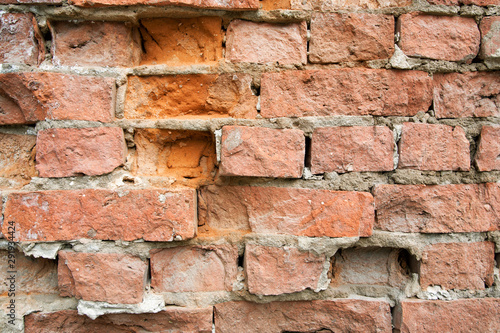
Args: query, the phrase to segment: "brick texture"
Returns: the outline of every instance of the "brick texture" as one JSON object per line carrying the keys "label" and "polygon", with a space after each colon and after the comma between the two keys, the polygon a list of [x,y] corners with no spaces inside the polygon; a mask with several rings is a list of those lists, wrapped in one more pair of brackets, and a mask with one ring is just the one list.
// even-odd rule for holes
{"label": "brick texture", "polygon": [[35,167],[35,147],[36,137],[31,135],[21,135],[0,133],[0,154],[2,157],[0,160],[0,186],[6,186],[19,187],[30,182],[31,178],[37,175]]}
{"label": "brick texture", "polygon": [[109,253],[78,253],[66,251],[60,251],[58,254],[59,261],[58,266],[58,278],[60,293],[61,296],[67,296],[90,301],[131,304],[142,302],[147,270],[147,263],[137,257],[123,254]]}
{"label": "brick texture", "polygon": [[314,15],[311,21],[311,37],[309,49],[309,61],[316,63],[336,63],[348,61],[358,61],[390,58],[394,51],[394,16],[359,13],[342,14],[332,13],[322,13]]}
{"label": "brick texture", "polygon": [[[196,214],[195,191],[190,189],[176,190],[130,190],[118,192],[109,190],[89,190],[44,191],[38,192],[19,192],[10,194],[5,205],[4,221],[14,221],[16,225],[16,241],[55,241],[85,238],[107,240],[130,240],[142,239],[150,241],[168,241],[193,238],[196,233]],[[3,232],[7,233],[7,224],[3,223]]]}
{"label": "brick texture", "polygon": [[268,177],[291,178],[301,178],[304,166],[305,144],[305,138],[302,131],[293,129],[274,129],[254,127],[232,126],[225,126],[222,130],[222,136],[221,159],[220,174],[224,176],[245,176]]}
{"label": "brick texture", "polygon": [[[297,10],[312,10],[325,12],[343,9],[355,10],[358,9],[376,9],[381,8],[402,7],[409,6],[412,2],[409,0],[391,0],[383,1],[361,0],[332,0],[328,1],[320,0],[291,0],[291,8]],[[490,0],[495,1],[497,0]]]}
{"label": "brick texture", "polygon": [[429,0],[427,1],[431,4],[442,5],[462,5],[460,4],[468,5],[485,6],[494,5],[498,5],[500,1],[496,0]]}
{"label": "brick texture", "polygon": [[0,16],[0,63],[17,63],[31,65],[36,65],[42,61],[44,57],[44,44],[35,19],[33,14],[15,13],[2,13]]}
{"label": "brick texture", "polygon": [[160,0],[153,3],[147,0],[70,0],[69,3],[77,6],[84,7],[116,6],[150,5],[165,6],[186,6],[190,7],[210,9],[243,10],[257,10],[259,5],[259,0],[199,0],[195,1],[191,0]]}
{"label": "brick texture", "polygon": [[36,167],[41,177],[65,177],[74,176],[80,174],[91,175],[98,175],[108,173],[112,171],[124,163],[126,155],[126,149],[123,131],[121,128],[113,127],[98,127],[100,128],[68,129],[50,129],[39,131],[37,138]]}
{"label": "brick texture", "polygon": [[407,168],[423,170],[453,170],[466,171],[470,169],[470,165],[469,142],[465,136],[464,130],[460,126],[454,127],[445,125],[406,123],[404,123],[399,147],[400,155],[398,168]]}
{"label": "brick texture", "polygon": [[[481,33],[481,41],[480,58],[487,60],[498,60],[500,57],[500,16],[492,16],[490,17],[484,17],[481,21],[479,28]],[[500,2],[496,1],[496,6]]]}
{"label": "brick texture", "polygon": [[494,126],[483,126],[481,130],[481,135],[479,144],[475,158],[475,162],[479,171],[485,171],[500,170],[500,161],[498,157],[500,156],[500,127]]}
{"label": "brick texture", "polygon": [[266,73],[262,75],[261,100],[262,107],[261,114],[264,118],[287,117],[348,115],[410,116],[414,115],[419,111],[427,111],[432,101],[432,81],[428,74],[420,71],[397,71],[366,69],[352,69],[288,71],[278,73]]}

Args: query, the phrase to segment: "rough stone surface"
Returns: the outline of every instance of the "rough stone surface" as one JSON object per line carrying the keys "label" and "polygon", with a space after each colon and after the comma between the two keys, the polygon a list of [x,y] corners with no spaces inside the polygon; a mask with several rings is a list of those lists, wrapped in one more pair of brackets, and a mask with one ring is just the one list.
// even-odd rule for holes
{"label": "rough stone surface", "polygon": [[44,52],[44,45],[33,14],[29,13],[2,13],[0,16],[0,63],[18,63],[30,65],[36,65],[43,60]]}
{"label": "rough stone surface", "polygon": [[153,314],[119,314],[105,315],[93,320],[85,316],[78,315],[77,311],[71,310],[67,310],[49,313],[33,313],[25,317],[25,333],[41,333],[64,332],[84,333],[107,332],[117,333],[134,332],[158,332],[181,333],[212,333],[212,321],[213,311],[212,307],[206,308],[185,308],[170,306],[163,311]]}
{"label": "rough stone surface", "polygon": [[465,171],[470,170],[470,163],[469,142],[466,137],[464,131],[460,126],[454,127],[446,125],[431,124],[404,123],[399,147],[400,155],[398,168],[408,168],[413,169],[438,171],[443,170],[450,170]]}
{"label": "rough stone surface", "polygon": [[475,158],[475,162],[479,171],[485,171],[500,170],[500,127],[496,126],[483,126],[481,130],[481,136],[477,152]]}
{"label": "rough stone surface", "polygon": [[262,77],[261,98],[262,107],[261,114],[264,118],[345,115],[413,116],[419,111],[427,111],[432,101],[432,80],[427,73],[419,71],[394,71],[377,69],[348,68],[344,69],[322,70],[287,71],[278,73],[264,73]]}
{"label": "rough stone surface", "polygon": [[258,97],[253,95],[250,87],[252,79],[250,75],[238,73],[228,73],[220,75],[208,74],[198,74],[138,77],[129,75],[125,105],[125,118],[134,119],[162,119],[176,117],[219,117],[254,118],[257,114],[256,106]]}
{"label": "rough stone surface", "polygon": [[145,19],[140,21],[140,32],[143,43],[144,52],[141,58],[141,64],[152,64],[150,65],[163,64],[176,65],[206,63],[218,61],[222,56],[222,43],[223,39],[222,24],[222,19],[219,17],[198,17],[196,18],[175,19],[173,18],[163,18]]}
{"label": "rough stone surface", "polygon": [[174,177],[177,182],[192,184],[192,183],[199,184],[207,183],[214,178],[216,158],[215,145],[211,132],[185,131],[180,131],[157,129],[136,129],[134,137],[134,141],[136,146],[137,156],[134,172],[140,175]]}
{"label": "rough stone surface", "polygon": [[140,37],[137,30],[126,24],[119,22],[97,22],[91,21],[74,23],[69,21],[54,21],[50,23],[52,35],[52,50],[53,58],[52,60],[55,65],[72,66],[121,66],[125,67],[130,66],[135,66],[139,64],[141,48],[140,43]]}
{"label": "rough stone surface", "polygon": [[394,16],[362,13],[347,13],[343,14],[333,13],[317,13],[313,15],[311,22],[311,38],[309,46],[309,60],[314,63],[334,63],[350,61],[359,61],[390,58],[394,52]]}
{"label": "rough stone surface", "polygon": [[489,242],[479,242],[477,243],[443,243],[435,244],[431,246],[423,252],[420,264],[419,276],[422,289],[426,289],[428,286],[437,285],[444,289],[485,289],[493,284],[494,254],[495,243]]}
{"label": "rough stone surface", "polygon": [[397,29],[400,34],[400,39],[399,46],[404,53],[409,56],[441,60],[455,61],[471,63],[478,53],[480,44],[480,33],[474,18],[470,18],[457,16],[438,16],[416,13],[402,14],[398,20],[398,25]]}
{"label": "rough stone surface", "polygon": [[77,6],[86,7],[115,6],[151,5],[164,6],[185,6],[198,8],[213,9],[238,10],[255,10],[259,8],[259,0],[153,0],[155,1],[147,0],[70,0],[69,3]]}
{"label": "rough stone surface", "polygon": [[[57,275],[57,266],[55,261],[41,258],[26,257],[22,253],[14,252],[0,251],[0,294],[7,297],[10,289],[15,289],[16,294],[20,295],[25,294],[31,295],[42,294],[58,294]],[[11,274],[7,272],[16,270],[15,281],[8,281]],[[15,288],[11,288],[11,283],[15,285]]]}
{"label": "rough stone surface", "polygon": [[424,185],[377,185],[374,190],[376,217],[375,228],[389,231],[404,232],[437,233],[464,232],[476,232],[496,230],[500,230],[500,188],[498,184],[487,183],[485,184],[461,184],[428,186]]}
{"label": "rough stone surface", "polygon": [[318,174],[326,172],[332,172],[343,173],[353,171],[389,171],[394,169],[394,161],[393,157],[395,144],[392,131],[387,127],[378,126],[374,127],[370,127],[355,126],[353,127],[340,127],[318,128],[313,131],[311,151],[311,170],[313,174]]}
{"label": "rough stone surface", "polygon": [[304,166],[305,144],[305,138],[302,131],[293,129],[274,129],[254,127],[234,126],[224,126],[222,130],[222,139],[220,173],[223,176],[247,176],[268,177],[291,178],[301,178]]}
{"label": "rough stone surface", "polygon": [[47,119],[58,120],[83,120],[107,122],[112,121],[114,112],[115,94],[115,79],[89,76],[82,76],[52,73],[26,73],[16,73],[0,74],[0,124],[27,124]]}
{"label": "rough stone surface", "polygon": [[326,259],[325,255],[316,255],[310,252],[301,252],[297,248],[287,247],[268,247],[250,244],[247,244],[245,248],[245,255],[244,262],[249,292],[253,294],[264,295],[276,295],[297,292],[307,289],[317,290],[321,288],[321,276]]}
{"label": "rough stone surface", "polygon": [[[481,33],[481,47],[479,55],[481,59],[490,60],[500,60],[500,16],[492,16],[490,17],[484,17],[481,21],[479,26]],[[497,5],[500,5],[500,1],[495,0]]]}
{"label": "rough stone surface", "polygon": [[35,147],[36,137],[31,135],[20,135],[0,133],[0,187],[20,187],[30,182],[31,178],[37,175],[35,168]]}
{"label": "rough stone surface", "polygon": [[334,257],[332,285],[336,286],[349,285],[378,285],[402,288],[405,284],[409,282],[409,263],[402,260],[401,257],[402,250],[398,249],[384,248],[349,248],[351,249],[339,250]]}
{"label": "rough stone surface", "polygon": [[226,60],[233,62],[242,62],[263,63],[276,62],[280,64],[305,64],[307,61],[307,26],[306,22],[285,24],[258,23],[240,20],[235,20],[230,23],[227,31],[226,54]]}
{"label": "rough stone surface", "polygon": [[322,300],[289,302],[274,302],[261,304],[248,302],[228,302],[214,305],[215,328],[217,332],[226,333],[232,332],[265,333],[298,332],[332,331],[337,332],[381,332],[388,333],[392,332],[390,305],[386,301],[373,300],[337,299],[333,301]]}
{"label": "rough stone surface", "polygon": [[[16,222],[16,241],[49,241],[70,240],[84,238],[107,240],[124,240],[128,241],[142,239],[149,241],[171,241],[175,239],[189,239],[195,236],[197,223],[196,216],[195,191],[191,189],[186,189],[174,191],[156,190],[130,190],[119,192],[108,190],[71,190],[10,193],[5,206],[4,220]],[[4,222],[3,232],[7,232],[7,226]]]}
{"label": "rough stone surface", "polygon": [[486,298],[484,299],[463,299],[447,301],[403,300],[396,314],[395,327],[403,333],[413,332],[418,333],[458,332],[491,333],[498,332],[500,328],[500,298]]}
{"label": "rough stone surface", "polygon": [[464,5],[488,6],[491,5],[498,5],[500,4],[499,0],[427,0],[430,4],[441,5],[449,5],[454,6],[463,4]]}
{"label": "rough stone surface", "polygon": [[411,5],[412,1],[410,0],[325,0],[291,0],[291,8],[297,10],[312,10],[324,12],[337,10],[352,9],[376,9],[380,8],[403,7]]}
{"label": "rough stone surface", "polygon": [[472,73],[460,73],[438,74],[434,74],[434,107],[437,118],[477,117],[498,117],[500,114],[500,74],[497,72],[474,72]]}
{"label": "rough stone surface", "polygon": [[113,303],[133,304],[142,302],[148,264],[137,257],[116,253],[80,253],[65,251],[61,251],[57,254],[59,259],[58,266],[58,279],[60,296],[74,297],[85,300]]}
{"label": "rough stone surface", "polygon": [[117,127],[100,127],[96,128],[72,129],[74,128],[64,129],[58,128],[43,130],[38,132],[36,149],[36,167],[39,173],[40,177],[64,177],[75,176],[80,174],[93,175],[99,175],[111,172],[125,162],[126,153],[126,149],[123,130]]}
{"label": "rough stone surface", "polygon": [[241,230],[250,229],[255,233],[278,234],[287,234],[312,237],[366,237],[371,235],[374,221],[373,200],[371,194],[362,192],[351,192],[290,188],[237,186],[209,186],[200,190],[199,199],[199,214],[201,224],[207,224],[214,229],[230,229]]}
{"label": "rough stone surface", "polygon": [[212,246],[201,246],[181,247],[162,249],[155,249],[151,251],[151,285],[155,292],[194,292],[199,291],[203,292],[224,290],[228,291],[232,291],[235,280],[236,282],[238,258],[238,249],[232,245],[214,245]]}

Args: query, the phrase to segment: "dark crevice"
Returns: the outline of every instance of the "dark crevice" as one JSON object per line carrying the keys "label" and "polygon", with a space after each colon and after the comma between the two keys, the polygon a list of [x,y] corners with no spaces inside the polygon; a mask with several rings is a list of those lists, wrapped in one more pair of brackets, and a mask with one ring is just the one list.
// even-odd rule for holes
{"label": "dark crevice", "polygon": [[398,263],[404,272],[409,275],[409,274],[414,273],[418,274],[419,268],[419,263],[416,258],[416,257],[410,254],[407,250],[403,249],[402,248],[399,252],[397,260],[398,260]]}
{"label": "dark crevice", "polygon": [[305,139],[305,153],[304,166],[307,168],[311,168],[311,149],[312,141],[310,137],[306,136]]}
{"label": "dark crevice", "polygon": [[243,267],[244,267],[244,253],[242,253],[242,254],[238,256],[238,266]]}

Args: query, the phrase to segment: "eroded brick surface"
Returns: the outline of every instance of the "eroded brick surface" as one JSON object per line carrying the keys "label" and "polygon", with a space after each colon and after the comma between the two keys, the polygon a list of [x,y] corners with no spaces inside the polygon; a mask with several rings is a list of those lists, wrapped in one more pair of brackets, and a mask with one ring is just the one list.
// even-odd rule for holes
{"label": "eroded brick surface", "polygon": [[[402,7],[411,5],[412,1],[410,0],[331,0],[327,1],[321,0],[291,0],[291,8],[297,10],[312,10],[325,12],[328,11],[332,11],[342,9],[376,9],[381,8]],[[497,0],[490,0],[495,1]]]}
{"label": "eroded brick surface", "polygon": [[35,149],[36,137],[31,135],[21,135],[0,133],[0,154],[3,158],[0,158],[0,187],[20,187],[30,182],[31,178],[37,175],[35,167]]}
{"label": "eroded brick surface", "polygon": [[[492,16],[490,17],[485,17],[482,19],[479,27],[481,32],[481,49],[479,54],[482,59],[489,60],[500,60],[500,16]],[[489,0],[492,2],[496,1],[496,4],[499,5],[500,1],[496,0]]]}
{"label": "eroded brick surface", "polygon": [[481,130],[481,134],[480,139],[475,158],[475,162],[479,171],[485,171],[500,170],[500,127],[494,126],[483,126]]}
{"label": "eroded brick surface", "polygon": [[[0,63],[17,63],[31,65],[36,65],[42,61],[44,56],[44,46],[43,41],[33,14],[19,13],[2,13],[0,16]],[[1,3],[7,3],[3,1]]]}
{"label": "eroded brick surface", "polygon": [[189,0],[160,0],[152,2],[149,0],[69,0],[70,4],[83,7],[117,6],[147,5],[168,6],[185,6],[198,8],[236,10],[256,10],[259,6],[259,0],[195,0],[197,1]]}

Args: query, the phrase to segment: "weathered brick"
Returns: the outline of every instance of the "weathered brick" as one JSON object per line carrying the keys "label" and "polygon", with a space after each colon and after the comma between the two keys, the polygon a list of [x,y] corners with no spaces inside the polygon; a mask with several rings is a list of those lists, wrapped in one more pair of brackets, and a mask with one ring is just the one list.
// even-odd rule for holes
{"label": "weathered brick", "polygon": [[421,185],[377,185],[374,190],[376,217],[375,228],[389,231],[404,232],[439,233],[462,232],[476,232],[500,230],[500,188],[498,184],[492,183],[484,184],[462,184],[429,186]]}
{"label": "weathered brick", "polygon": [[212,133],[208,132],[188,131],[181,131],[158,129],[136,129],[134,136],[134,141],[136,146],[137,156],[133,170],[133,172],[140,175],[155,176],[163,176],[173,178],[176,182],[187,185],[192,184],[198,185],[199,184],[209,183],[214,178],[216,158],[215,145]]}
{"label": "weathered brick", "polygon": [[[8,296],[9,290],[14,290],[17,295],[21,295],[26,294],[30,295],[43,294],[58,294],[57,275],[57,268],[56,261],[42,258],[27,257],[21,252],[14,252],[0,251],[0,294],[3,296]],[[15,271],[15,280],[8,280],[11,274],[7,271]],[[11,284],[14,285],[12,289]]]}
{"label": "weathered brick", "polygon": [[33,123],[47,119],[60,120],[84,120],[106,122],[112,121],[114,112],[115,96],[115,79],[98,77],[70,75],[55,73],[16,73],[0,74],[0,124],[24,124]]}
{"label": "weathered brick", "polygon": [[454,127],[446,125],[431,124],[404,123],[399,147],[400,155],[398,168],[409,168],[423,170],[431,170],[435,171],[446,170],[465,171],[470,170],[470,163],[469,142],[466,137],[463,129],[459,126]]}
{"label": "weathered brick", "polygon": [[434,106],[436,118],[478,117],[498,117],[500,114],[500,75],[495,72],[475,72],[473,73],[462,73],[434,74]]}
{"label": "weathered brick", "polygon": [[226,54],[226,59],[232,62],[243,62],[262,63],[277,62],[280,64],[305,64],[307,61],[307,25],[305,21],[298,23],[281,24],[261,23],[239,20],[235,20],[230,23],[227,31]]}
{"label": "weathered brick", "polygon": [[172,5],[173,6],[185,6],[199,8],[212,9],[239,10],[255,10],[259,8],[259,0],[180,0],[160,0],[152,2],[149,0],[70,0],[69,3],[77,6],[86,7],[117,6],[147,5],[166,6]]}
{"label": "weathered brick", "polygon": [[62,2],[62,0],[0,0],[0,4],[28,4],[32,5],[43,4],[54,5],[61,4]]}
{"label": "weathered brick", "polygon": [[409,270],[410,263],[406,261],[402,255],[403,250],[399,249],[383,248],[351,248],[338,251],[333,259],[332,282],[333,286],[352,285],[377,285],[401,288],[410,281]]}
{"label": "weathered brick", "polygon": [[80,22],[76,23],[67,21],[54,21],[50,23],[52,35],[52,50],[53,58],[52,60],[55,65],[74,66],[135,66],[139,64],[141,51],[139,32],[127,24],[119,22]]}
{"label": "weathered brick", "polygon": [[291,9],[291,0],[261,0],[262,8],[264,10],[287,9]]}
{"label": "weathered brick", "polygon": [[248,291],[253,294],[264,295],[276,295],[297,292],[307,289],[311,289],[317,291],[323,289],[321,278],[327,258],[323,255],[317,255],[311,252],[302,252],[295,248],[286,246],[282,247],[270,247],[251,244],[246,244],[244,259],[245,270],[248,286]]}
{"label": "weathered brick", "polygon": [[124,111],[126,119],[162,119],[176,117],[196,117],[200,116],[209,117],[255,118],[256,114],[257,96],[253,95],[250,87],[252,79],[250,75],[238,73],[228,73],[219,75],[213,74],[204,75],[198,74],[141,77],[137,76],[129,76]]}
{"label": "weathered brick", "polygon": [[85,128],[81,129],[67,128],[58,128],[43,130],[39,131],[37,136],[36,155],[37,169],[39,173],[40,177],[64,177],[75,176],[80,174],[91,175],[98,175],[111,172],[124,163],[126,156],[126,147],[122,128],[114,127],[99,127],[97,128]]}
{"label": "weathered brick", "polygon": [[[500,16],[491,16],[489,17],[484,17],[481,21],[479,26],[481,33],[481,47],[479,55],[481,59],[490,60],[500,60]],[[500,1],[496,0],[496,5],[500,5]]]}
{"label": "weathered brick", "polygon": [[338,127],[318,128],[314,130],[312,138],[311,155],[311,170],[313,174],[318,174],[326,172],[332,172],[343,173],[353,171],[389,171],[394,169],[394,149],[395,145],[392,131],[387,127],[378,126],[370,127],[355,126],[353,127]]}
{"label": "weathered brick", "polygon": [[470,18],[457,16],[439,16],[415,13],[410,13],[401,15],[398,20],[397,30],[400,34],[400,39],[399,46],[404,53],[409,56],[441,60],[455,61],[471,63],[478,53],[480,44],[480,33],[474,18]]}
{"label": "weathered brick", "polygon": [[[48,241],[71,240],[85,238],[107,240],[123,240],[130,241],[140,239],[151,241],[168,241],[193,238],[196,234],[196,204],[195,191],[191,189],[186,189],[174,191],[156,190],[130,190],[119,192],[108,190],[89,190],[61,190],[34,192],[21,192],[9,194],[5,206],[4,221],[13,221],[16,225],[16,241]],[[3,232],[7,233],[7,224],[3,223]]]}
{"label": "weathered brick", "polygon": [[35,168],[35,147],[36,137],[32,135],[20,135],[0,133],[0,187],[20,187],[30,182],[31,178],[37,175]]}
{"label": "weathered brick", "polygon": [[483,126],[481,130],[481,135],[480,140],[475,158],[475,162],[479,171],[485,171],[500,170],[500,159],[498,158],[500,155],[500,127],[494,126]]}
{"label": "weathered brick", "polygon": [[181,333],[212,333],[212,323],[213,311],[212,307],[202,308],[184,308],[173,306],[169,306],[159,313],[147,314],[118,314],[104,315],[93,320],[86,316],[78,314],[77,310],[66,310],[49,313],[31,313],[25,317],[25,333],[44,333],[63,332],[84,333],[107,332],[158,332]]}
{"label": "weathered brick", "polygon": [[313,15],[311,22],[311,38],[309,46],[309,61],[316,63],[335,63],[349,61],[359,61],[390,58],[394,52],[394,17],[389,15],[382,15],[363,13],[317,13]]}
{"label": "weathered brick", "polygon": [[262,75],[261,100],[262,107],[261,114],[264,118],[285,117],[350,115],[413,116],[419,111],[427,111],[432,101],[432,80],[427,73],[419,71],[396,71],[376,69],[351,68],[347,69],[288,71],[278,73],[266,73]]}
{"label": "weathered brick", "polygon": [[395,315],[395,328],[402,333],[407,333],[411,332],[418,333],[459,332],[490,333],[498,332],[500,329],[500,298],[484,298],[482,299],[461,299],[449,301],[403,300]]}
{"label": "weathered brick", "polygon": [[432,285],[438,285],[445,289],[478,289],[483,290],[487,286],[491,286],[493,282],[493,273],[495,257],[494,249],[495,244],[491,242],[478,242],[474,243],[443,243],[433,244],[423,251],[419,272],[420,284],[423,290]]}
{"label": "weathered brick", "polygon": [[177,247],[173,248],[151,250],[151,286],[157,292],[194,292],[198,291],[202,292],[226,290],[231,292],[237,275],[238,250],[236,246],[230,245],[209,245],[205,246]]}
{"label": "weathered brick", "polygon": [[313,10],[323,12],[333,11],[341,9],[376,9],[381,8],[402,7],[411,5],[412,1],[410,0],[330,0],[326,1],[322,0],[291,0],[291,8],[297,10]]}
{"label": "weathered brick", "polygon": [[142,303],[148,265],[138,257],[117,253],[81,253],[65,251],[61,251],[57,254],[59,259],[58,266],[58,281],[61,296],[73,297],[89,301],[94,301],[123,304]]}
{"label": "weathered brick", "polygon": [[427,0],[430,4],[443,5],[454,5],[454,6],[463,4],[464,5],[488,6],[491,5],[499,5],[500,1],[498,0]]}
{"label": "weathered brick", "polygon": [[141,64],[165,64],[174,65],[193,64],[215,62],[222,58],[222,43],[223,39],[222,24],[222,19],[219,17],[199,17],[195,18],[176,19],[172,18],[163,18],[145,19],[140,21],[140,30],[144,52],[141,58]]}
{"label": "weathered brick", "polygon": [[2,13],[0,16],[0,63],[18,63],[32,65],[36,65],[42,61],[44,57],[44,43],[33,14],[29,13]]}
{"label": "weathered brick", "polygon": [[366,237],[371,235],[374,221],[373,197],[369,193],[276,187],[225,186],[221,187],[209,186],[200,190],[199,199],[199,209],[200,222],[216,229],[232,229],[241,230],[250,229],[255,233],[278,234],[287,234],[312,237]]}
{"label": "weathered brick", "polygon": [[378,300],[338,299],[331,301],[326,300],[273,302],[269,303],[237,302],[228,302],[215,305],[214,309],[215,327],[216,331],[221,333],[238,332],[256,333],[261,332],[271,333],[292,332],[312,332],[326,330],[330,330],[334,332],[383,332],[388,333],[392,332],[391,316],[389,303]]}
{"label": "weathered brick", "polygon": [[255,127],[233,126],[224,126],[222,130],[222,139],[220,173],[223,176],[245,176],[268,177],[291,178],[301,178],[304,166],[305,144],[305,138],[302,131],[293,129],[275,129]]}

